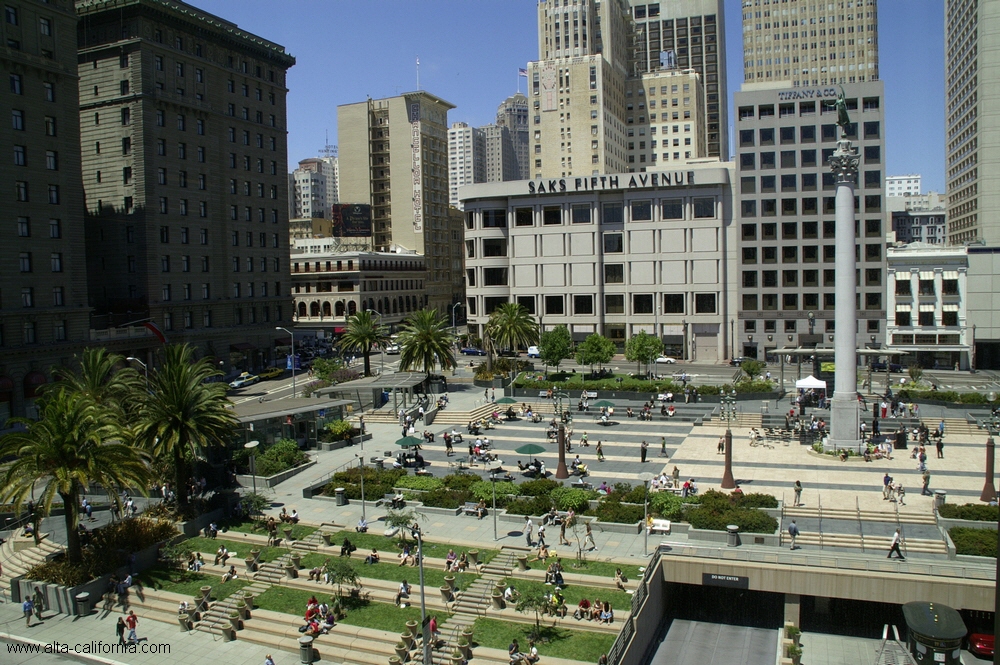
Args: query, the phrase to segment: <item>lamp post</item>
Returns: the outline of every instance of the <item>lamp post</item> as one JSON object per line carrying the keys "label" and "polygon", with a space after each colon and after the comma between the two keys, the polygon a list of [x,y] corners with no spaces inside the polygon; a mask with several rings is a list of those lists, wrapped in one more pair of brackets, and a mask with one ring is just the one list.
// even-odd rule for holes
{"label": "lamp post", "polygon": [[274,329],[283,331],[289,334],[291,342],[291,352],[292,388],[292,397],[294,400],[296,393],[296,380],[295,378],[296,362],[294,335],[291,331],[286,328],[278,326]]}
{"label": "lamp post", "polygon": [[128,361],[133,362],[133,361],[141,365],[144,370],[147,392],[149,392],[149,387],[148,366],[142,361],[135,357],[130,356],[125,359]]}
{"label": "lamp post", "polygon": [[260,445],[258,440],[248,441],[244,446],[244,448],[250,450],[250,471],[252,478],[254,495],[256,495],[256,476],[255,453],[255,449]]}
{"label": "lamp post", "polygon": [[639,479],[644,483],[644,518],[643,522],[644,538],[644,556],[648,556],[648,536],[649,532],[648,517],[648,503],[649,483],[654,476],[649,472],[644,472],[639,475]]}
{"label": "lamp post", "polygon": [[730,332],[731,348],[731,358],[736,358],[735,347],[735,320],[731,318],[731,328]]}
{"label": "lamp post", "polygon": [[734,489],[736,485],[733,475],[732,468],[732,439],[731,424],[738,416],[735,397],[736,393],[734,388],[728,396],[724,391],[720,391],[721,417],[727,422],[727,429],[725,435],[725,468],[721,486],[722,489]]}
{"label": "lamp post", "polygon": [[[984,488],[979,500],[991,503],[996,500],[996,492],[994,486],[994,462],[995,444],[994,437],[1000,434],[1000,417],[992,414],[990,418],[977,421],[977,425],[989,433],[989,437],[986,444],[987,457],[986,464],[986,476]],[[995,585],[995,608],[994,631],[1000,630],[1000,579],[1000,558],[997,558],[997,575]],[[1000,518],[998,520],[998,548],[1000,548]],[[989,397],[991,402],[995,400],[997,394],[990,392]],[[993,661],[996,662],[996,656]]]}
{"label": "lamp post", "polygon": [[360,474],[361,479],[360,482],[362,507],[362,520],[366,520],[366,508],[364,484],[364,459],[363,455],[355,454],[355,457],[359,460],[361,473]]}
{"label": "lamp post", "polygon": [[417,523],[410,527],[411,533],[416,538],[418,543],[417,556],[419,568],[419,577],[422,626],[423,645],[423,665],[431,665],[430,644],[429,627],[426,612],[425,595],[424,572],[422,550],[422,533]]}
{"label": "lamp post", "polygon": [[[380,351],[380,376],[384,374],[384,362],[385,350],[383,347]],[[383,319],[382,315],[379,311],[372,309],[366,309],[366,312],[371,313],[378,315],[378,327],[381,328]]]}
{"label": "lamp post", "polygon": [[457,307],[461,306],[461,302],[457,302],[451,305],[451,316],[452,322],[453,336],[457,339],[456,316],[455,311]]}
{"label": "lamp post", "polygon": [[497,481],[496,474],[503,471],[502,467],[496,466],[489,470],[493,493],[492,511],[494,527],[494,541],[498,541],[497,521],[496,504],[496,490],[495,486]]}

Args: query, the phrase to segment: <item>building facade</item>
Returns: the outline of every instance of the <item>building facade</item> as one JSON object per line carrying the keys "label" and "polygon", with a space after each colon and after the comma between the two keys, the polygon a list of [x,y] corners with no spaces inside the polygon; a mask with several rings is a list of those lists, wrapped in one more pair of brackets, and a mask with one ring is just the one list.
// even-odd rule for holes
{"label": "building facade", "polygon": [[877,0],[857,0],[853,2],[818,2],[799,0],[778,3],[771,0],[742,0],[744,71],[744,83],[782,84],[786,82],[792,87],[811,87],[875,81],[879,79],[878,28]]}
{"label": "building facade", "polygon": [[946,212],[942,207],[936,210],[924,211],[899,211],[891,213],[891,229],[895,234],[896,241],[904,244],[918,242],[933,245],[946,243]]}
{"label": "building facade", "polygon": [[481,129],[473,127],[464,122],[454,122],[448,131],[449,206],[459,207],[458,190],[461,186],[485,181],[485,138]]}
{"label": "building facade", "polygon": [[[816,345],[834,333],[835,286],[835,179],[827,163],[840,137],[834,108],[826,102],[840,92],[829,86],[823,89],[755,89],[736,93],[739,242],[739,355],[764,359],[777,348]],[[850,136],[860,156],[859,177],[855,192],[858,321],[857,340],[860,349],[885,343],[885,300],[884,149],[883,84],[878,81],[843,85],[852,122]]]}
{"label": "building facade", "polygon": [[340,197],[342,203],[371,203],[375,249],[385,251],[395,246],[426,256],[425,290],[429,306],[447,315],[451,303],[459,302],[464,295],[461,268],[461,213],[449,206],[448,113],[453,105],[425,91],[418,91],[398,96],[338,106]]}
{"label": "building facade", "polygon": [[965,247],[944,247],[915,242],[904,247],[892,247],[887,250],[887,339],[890,348],[907,352],[903,363],[929,369],[970,369],[972,341],[967,319],[968,279],[968,255]]}
{"label": "building facade", "polygon": [[730,356],[730,323],[734,316],[731,272],[733,268],[732,167],[716,164],[691,165],[684,170],[531,180],[511,183],[488,183],[463,187],[468,331],[481,337],[490,314],[502,303],[517,302],[538,318],[544,331],[564,324],[577,342],[595,332],[607,336],[621,348],[628,338],[641,331],[661,337],[669,353],[691,360],[720,361]]}
{"label": "building facade", "polygon": [[922,178],[920,174],[911,174],[899,176],[886,176],[886,197],[902,197],[919,196],[921,193],[921,184]]}
{"label": "building facade", "polygon": [[968,250],[969,271],[968,288],[968,322],[972,329],[973,365],[975,369],[1000,369],[1000,247],[969,245]]}
{"label": "building facade", "polygon": [[320,158],[309,158],[299,162],[299,167],[293,171],[289,178],[289,212],[290,218],[309,218],[316,217],[320,218],[329,217],[330,208],[334,202],[329,200],[330,186],[328,172],[330,166]]}
{"label": "building facade", "polygon": [[[86,239],[91,303],[112,327],[131,321],[149,319],[162,329],[171,342],[188,342],[227,365],[254,368],[272,361],[276,324],[289,321],[287,184],[285,74],[295,61],[281,46],[239,29],[236,25],[181,2],[87,0],[78,2],[81,141],[87,210]],[[131,355],[151,354],[153,345],[128,349]]]}
{"label": "building facade", "polygon": [[989,88],[1000,76],[1000,7],[996,2],[958,0],[946,0],[944,4],[945,42],[945,87],[946,181],[949,198],[948,217],[948,236],[950,245],[981,240],[991,247],[1000,245],[1000,184],[997,175],[1000,171],[1000,146],[990,139],[1000,131],[1000,99]]}
{"label": "building facade", "polygon": [[663,70],[690,70],[698,74],[698,80],[703,83],[704,104],[700,108],[700,124],[704,126],[705,156],[719,158],[726,162],[729,158],[728,96],[726,82],[725,26],[722,0],[674,0],[652,3],[641,0],[630,0],[632,16],[636,26],[636,41],[641,72],[648,73]]}
{"label": "building facade", "polygon": [[0,254],[0,349],[0,431],[10,416],[35,416],[34,400],[39,387],[50,380],[52,367],[71,365],[72,359],[91,339],[83,229],[84,203],[80,158],[80,133],[76,55],[76,15],[71,1],[13,0],[4,4],[3,36],[6,46],[0,53],[0,67],[10,84],[2,98],[3,113],[12,120],[2,125],[7,154],[0,167],[4,185],[0,192],[0,204],[7,211]]}
{"label": "building facade", "polygon": [[411,253],[339,252],[328,240],[298,241],[291,257],[291,274],[296,326],[333,334],[341,334],[349,318],[361,311],[372,310],[382,317],[382,323],[391,328],[403,321],[407,315],[426,306],[428,299],[424,289],[426,276],[425,257]]}
{"label": "building facade", "polygon": [[[495,124],[506,129],[509,142],[509,157],[505,158],[499,173],[508,175],[501,180],[521,180],[530,178],[529,159],[530,135],[528,98],[522,93],[518,92],[502,102],[498,107]],[[489,179],[489,173],[486,181],[495,181]]]}

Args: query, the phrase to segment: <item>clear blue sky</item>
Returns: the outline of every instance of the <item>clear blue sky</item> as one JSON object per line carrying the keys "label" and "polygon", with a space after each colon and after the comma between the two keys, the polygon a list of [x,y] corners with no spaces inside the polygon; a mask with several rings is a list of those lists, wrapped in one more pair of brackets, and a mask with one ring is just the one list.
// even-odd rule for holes
{"label": "clear blue sky", "polygon": [[[327,140],[336,144],[336,105],[406,92],[416,88],[416,58],[420,58],[420,87],[455,104],[449,121],[465,121],[477,126],[493,122],[497,105],[518,88],[517,70],[537,57],[536,0],[228,0],[192,0],[196,6],[234,22],[244,29],[283,45],[298,61],[288,75],[289,165],[317,154]],[[944,190],[943,0],[883,0],[879,3],[880,73],[886,87],[887,175],[922,173],[925,189]],[[741,0],[725,0],[730,94],[742,83]]]}

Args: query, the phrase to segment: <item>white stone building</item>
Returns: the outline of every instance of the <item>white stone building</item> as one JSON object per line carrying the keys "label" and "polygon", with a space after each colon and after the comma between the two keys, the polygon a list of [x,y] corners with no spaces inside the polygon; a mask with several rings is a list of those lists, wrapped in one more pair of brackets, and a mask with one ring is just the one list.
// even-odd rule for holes
{"label": "white stone building", "polygon": [[918,173],[898,176],[886,176],[886,197],[900,197],[919,196],[921,193],[921,184],[922,176]]}

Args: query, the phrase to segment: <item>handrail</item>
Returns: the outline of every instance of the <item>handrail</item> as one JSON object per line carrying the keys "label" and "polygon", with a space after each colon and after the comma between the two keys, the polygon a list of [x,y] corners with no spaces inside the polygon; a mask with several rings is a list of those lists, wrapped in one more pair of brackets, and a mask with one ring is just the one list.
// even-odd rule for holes
{"label": "handrail", "polygon": [[856,508],[857,516],[859,527],[859,531],[861,542],[862,552],[865,553],[865,546],[863,528],[863,522],[861,518],[860,508],[859,504],[859,500],[856,495]]}
{"label": "handrail", "polygon": [[817,495],[818,513],[818,530],[820,550],[824,549],[823,548],[823,540],[822,517],[822,510],[821,495],[818,491]]}
{"label": "handrail", "polygon": [[898,504],[898,500],[893,503],[895,514],[897,527],[900,531],[900,542],[903,552],[904,557],[908,554],[906,553],[907,547],[906,542],[903,534],[901,522],[899,517]]}

